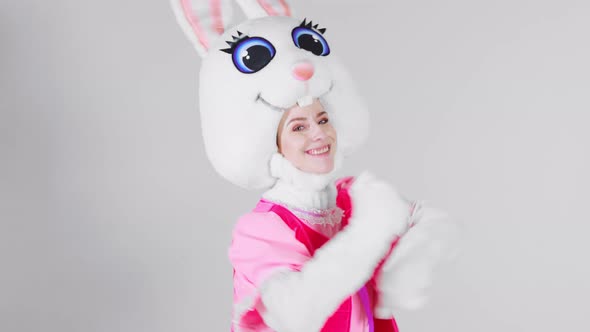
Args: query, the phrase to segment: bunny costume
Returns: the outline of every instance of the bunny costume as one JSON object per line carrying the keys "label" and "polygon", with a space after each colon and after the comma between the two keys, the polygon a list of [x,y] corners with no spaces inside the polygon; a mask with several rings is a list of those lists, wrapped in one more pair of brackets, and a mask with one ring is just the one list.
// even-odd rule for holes
{"label": "bunny costume", "polygon": [[[398,331],[392,314],[399,308],[414,308],[424,303],[423,289],[428,285],[432,267],[441,259],[448,228],[445,214],[405,200],[390,186],[366,172],[357,177],[337,180],[335,176],[344,158],[354,152],[366,139],[368,132],[368,112],[346,71],[335,58],[337,51],[328,41],[324,28],[310,21],[293,18],[291,9],[284,0],[236,0],[249,19],[230,28],[232,2],[219,0],[171,0],[179,24],[202,58],[199,89],[202,132],[207,155],[217,172],[228,181],[247,189],[267,189],[256,208],[239,219],[235,226],[229,256],[234,268],[234,301],[232,331],[329,332]],[[320,100],[338,136],[334,170],[327,174],[310,174],[297,169],[277,151],[276,138],[279,122],[285,110],[296,104],[306,106],[316,99]]]}

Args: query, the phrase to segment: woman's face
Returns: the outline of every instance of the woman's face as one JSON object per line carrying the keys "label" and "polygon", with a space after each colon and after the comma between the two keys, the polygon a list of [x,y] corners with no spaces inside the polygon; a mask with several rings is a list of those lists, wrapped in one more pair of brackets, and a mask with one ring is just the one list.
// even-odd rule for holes
{"label": "woman's face", "polygon": [[304,172],[320,174],[332,171],[334,167],[334,158],[336,150],[336,132],[329,121],[328,115],[317,98],[312,104],[304,107],[295,106],[287,110],[280,121],[278,131],[278,144],[279,152],[297,168]]}

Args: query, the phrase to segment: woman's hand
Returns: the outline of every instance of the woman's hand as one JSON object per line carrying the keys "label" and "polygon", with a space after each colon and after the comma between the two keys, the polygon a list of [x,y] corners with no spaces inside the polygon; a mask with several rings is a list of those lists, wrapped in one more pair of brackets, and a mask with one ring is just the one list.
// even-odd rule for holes
{"label": "woman's hand", "polygon": [[358,176],[354,181],[349,191],[352,205],[352,211],[350,224],[359,227],[372,228],[374,231],[382,233],[390,238],[395,235],[402,235],[409,227],[408,223],[410,207],[407,201],[403,199],[393,187],[387,183],[374,177],[371,173],[365,171]]}
{"label": "woman's hand", "polygon": [[458,230],[458,225],[451,221],[447,214],[437,209],[425,207],[420,202],[413,208],[410,220],[412,226],[401,238],[392,253],[385,262],[376,278],[376,287],[379,294],[375,312],[376,317],[383,318],[390,318],[397,309],[416,309],[422,307],[428,300],[428,290],[432,283],[433,276],[438,266],[443,262],[452,258],[457,254]]}

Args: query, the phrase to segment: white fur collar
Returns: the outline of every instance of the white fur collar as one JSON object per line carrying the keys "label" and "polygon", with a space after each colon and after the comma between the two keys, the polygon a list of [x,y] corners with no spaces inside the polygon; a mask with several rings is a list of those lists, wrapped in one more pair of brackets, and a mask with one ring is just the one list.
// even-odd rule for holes
{"label": "white fur collar", "polygon": [[326,210],[335,207],[336,199],[336,189],[334,184],[337,174],[342,163],[342,158],[340,154],[336,154],[334,170],[329,173],[323,174],[315,174],[303,172],[295,167],[279,153],[275,153],[272,157],[270,163],[270,169],[271,175],[278,179],[273,187],[264,193],[262,198],[291,207],[314,212],[318,210]]}

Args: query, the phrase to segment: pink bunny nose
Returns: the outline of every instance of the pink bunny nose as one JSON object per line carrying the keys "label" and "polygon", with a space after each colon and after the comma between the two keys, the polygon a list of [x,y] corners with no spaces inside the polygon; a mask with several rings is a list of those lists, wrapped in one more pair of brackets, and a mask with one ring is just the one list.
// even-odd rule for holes
{"label": "pink bunny nose", "polygon": [[303,62],[299,62],[295,64],[292,71],[292,74],[296,80],[305,81],[309,80],[313,75],[314,73],[314,66],[309,62],[305,61]]}

